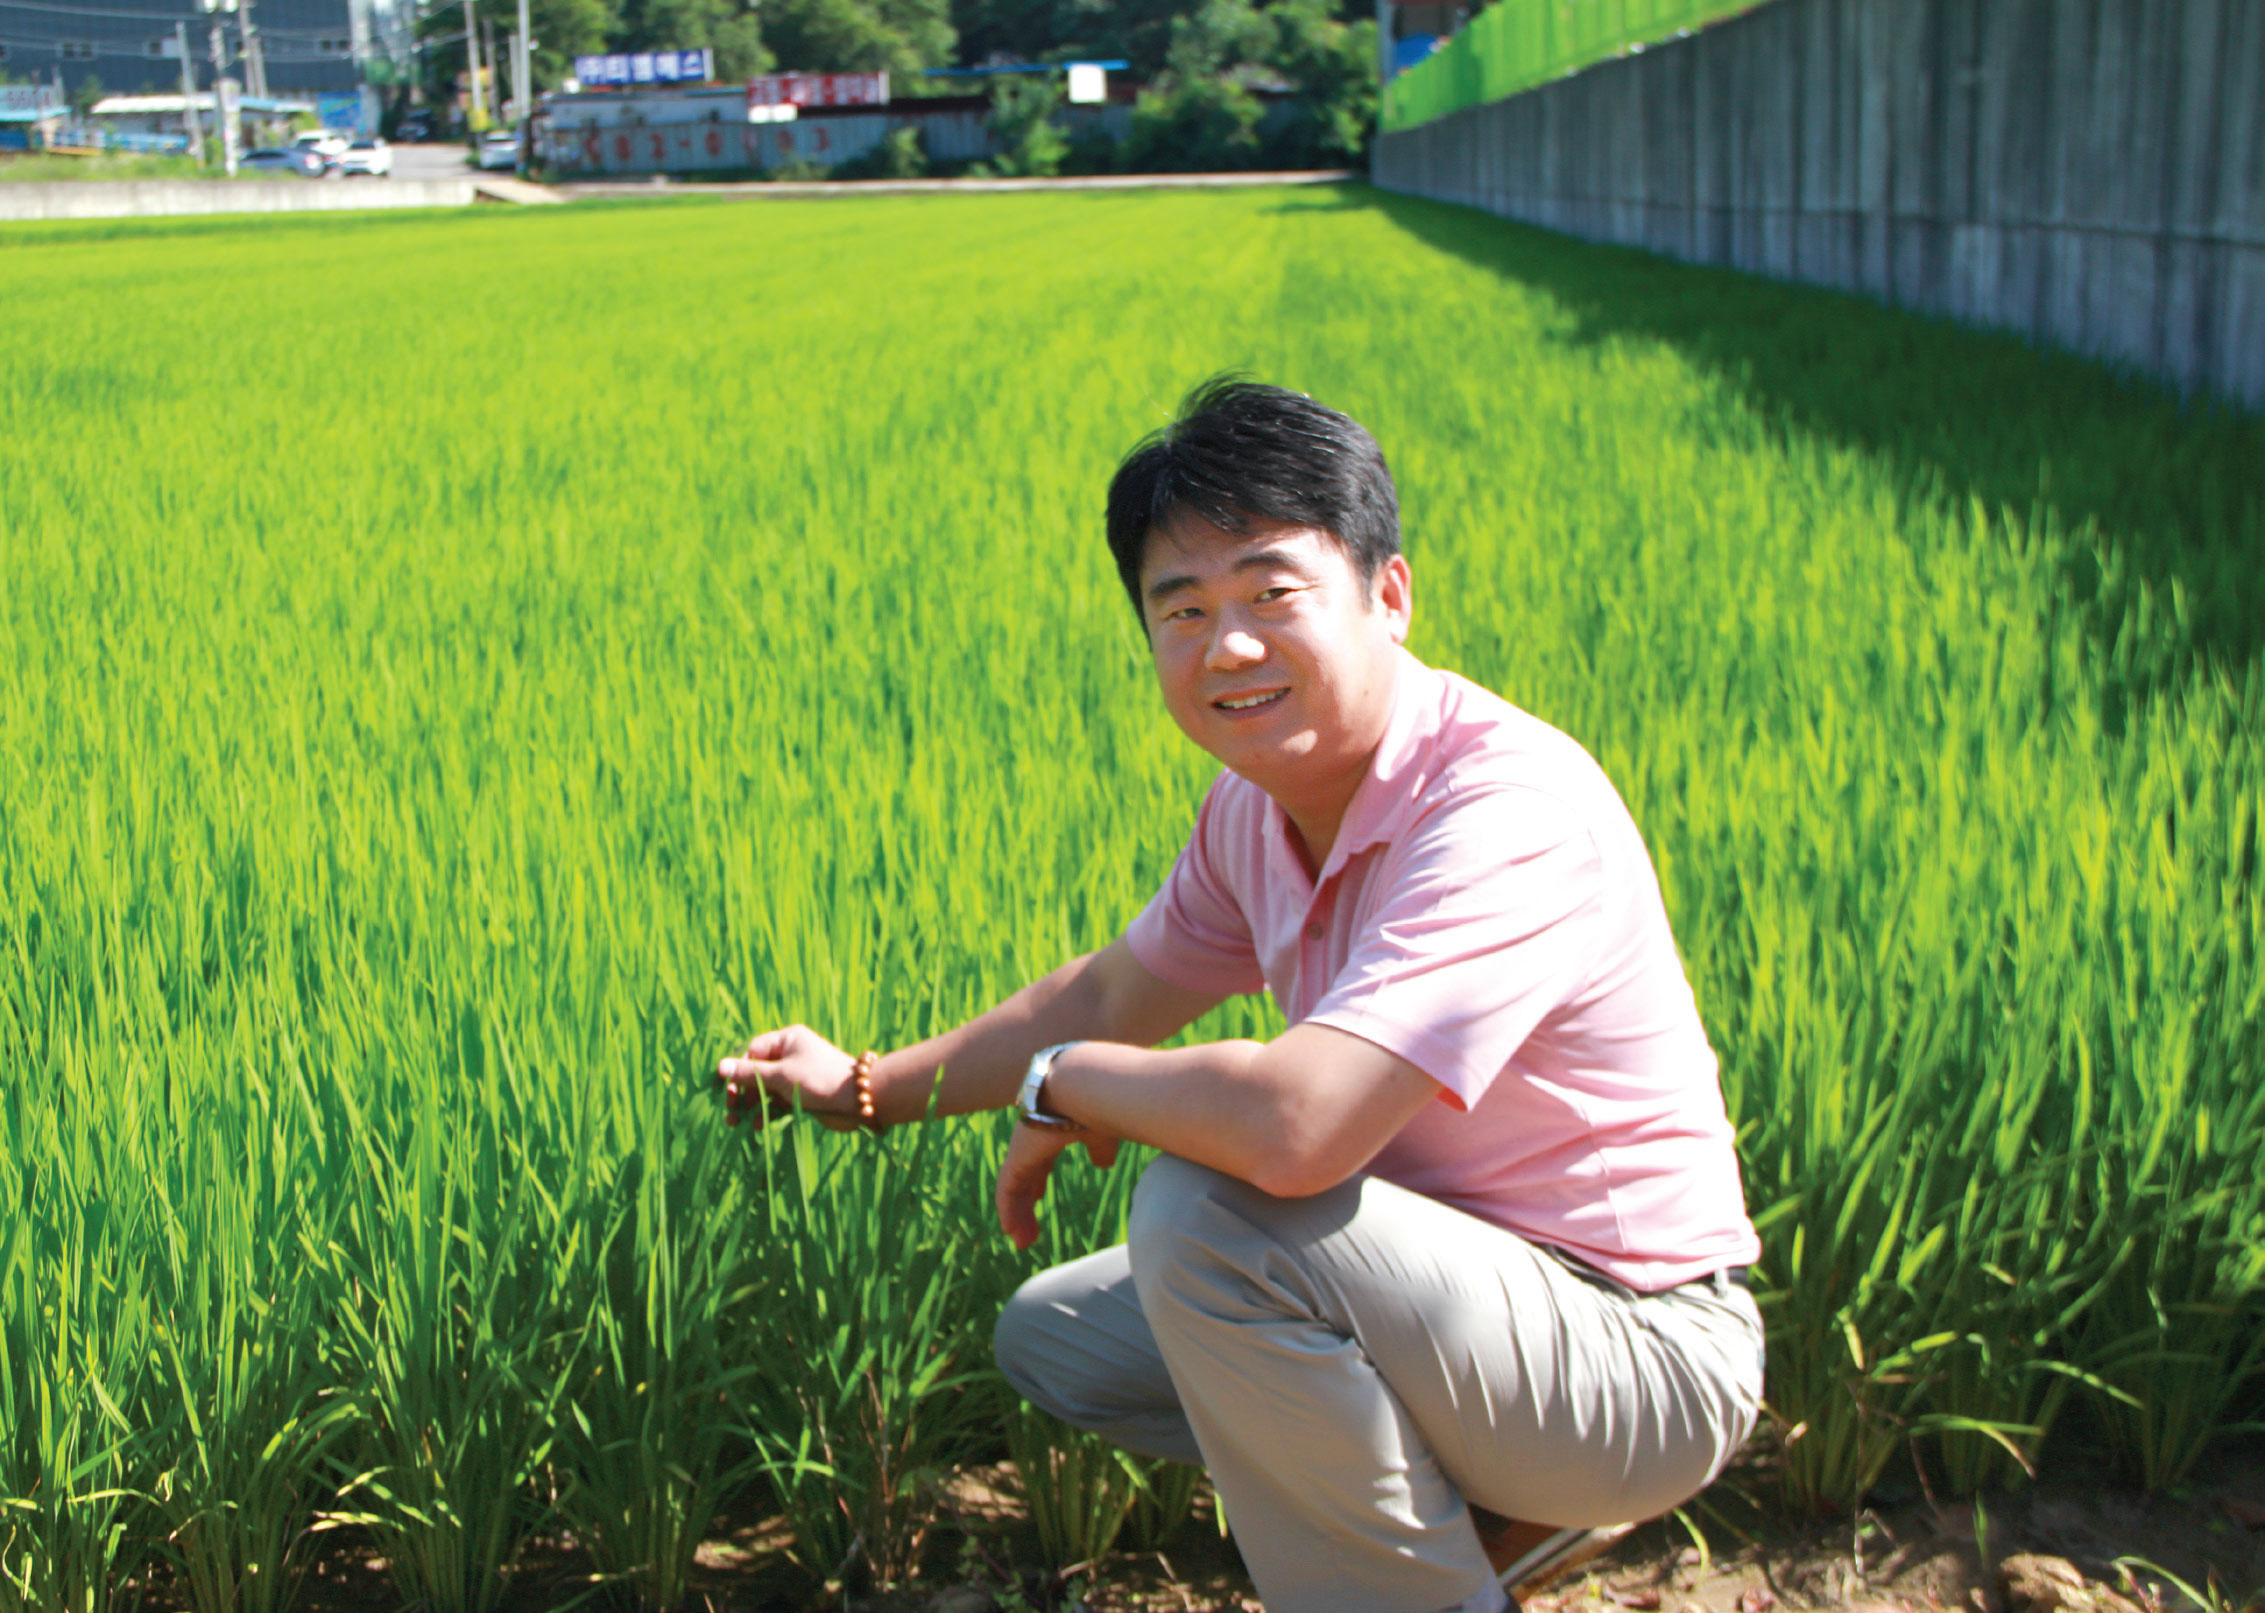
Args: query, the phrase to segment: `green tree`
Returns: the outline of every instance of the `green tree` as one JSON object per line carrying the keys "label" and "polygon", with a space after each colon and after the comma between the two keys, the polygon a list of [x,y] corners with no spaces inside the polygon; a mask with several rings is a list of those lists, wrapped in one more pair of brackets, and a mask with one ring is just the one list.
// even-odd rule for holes
{"label": "green tree", "polygon": [[766,45],[758,14],[748,0],[632,0],[623,17],[616,48],[629,50],[709,48],[716,52],[716,75],[725,79],[742,78],[769,70],[775,60]]}
{"label": "green tree", "polygon": [[1186,14],[1186,0],[954,0],[951,17],[959,34],[962,62],[973,65],[995,60],[1062,62],[1073,60],[1126,60],[1135,79],[1152,79],[1164,69],[1174,20]]}
{"label": "green tree", "polygon": [[783,68],[801,71],[885,71],[902,75],[949,64],[958,38],[950,20],[949,0],[764,0],[763,37]]}
{"label": "green tree", "polygon": [[1053,119],[1064,103],[1064,87],[1049,75],[1006,75],[993,82],[988,126],[999,153],[988,162],[989,171],[1005,176],[1051,176],[1059,173],[1070,148],[1068,139]]}
{"label": "green tree", "polygon": [[[555,86],[571,73],[573,56],[606,50],[622,26],[617,0],[531,0],[530,22],[537,44],[535,74],[538,85]],[[515,13],[511,0],[485,0],[491,17],[504,17],[507,6]],[[455,15],[460,26],[461,4],[443,10],[443,15]]]}
{"label": "green tree", "polygon": [[1346,22],[1326,0],[1278,0],[1266,12],[1274,31],[1266,56],[1267,65],[1296,91],[1295,114],[1270,143],[1272,160],[1288,167],[1362,163],[1377,118],[1379,95],[1376,27],[1372,17]]}
{"label": "green tree", "polygon": [[69,101],[75,115],[82,119],[88,116],[93,108],[106,94],[105,88],[98,76],[89,73],[78,81],[69,91]]}
{"label": "green tree", "polygon": [[[1262,8],[1247,0],[1203,0],[1196,10],[1174,21],[1164,70],[1137,105],[1126,165],[1138,169],[1180,170],[1361,162],[1376,113],[1377,85],[1373,21],[1346,22],[1328,0],[1279,0]],[[1259,89],[1287,95],[1271,118]]]}

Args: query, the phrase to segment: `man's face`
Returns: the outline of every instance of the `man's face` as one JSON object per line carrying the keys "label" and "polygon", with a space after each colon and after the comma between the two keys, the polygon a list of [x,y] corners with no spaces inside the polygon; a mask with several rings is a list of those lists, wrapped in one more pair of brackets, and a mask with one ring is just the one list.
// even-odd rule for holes
{"label": "man's face", "polygon": [[1155,669],[1167,709],[1192,742],[1287,805],[1362,772],[1386,725],[1397,655],[1410,620],[1409,573],[1404,559],[1394,555],[1365,588],[1346,549],[1323,529],[1255,521],[1247,534],[1232,534],[1192,515],[1148,537],[1139,581]]}

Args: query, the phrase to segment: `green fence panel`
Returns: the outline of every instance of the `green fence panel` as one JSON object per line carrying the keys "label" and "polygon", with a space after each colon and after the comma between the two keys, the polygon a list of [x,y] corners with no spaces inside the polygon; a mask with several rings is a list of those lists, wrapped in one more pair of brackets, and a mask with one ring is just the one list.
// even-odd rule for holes
{"label": "green fence panel", "polygon": [[1388,131],[1412,128],[1466,108],[1499,100],[1615,55],[1624,54],[1754,8],[1759,0],[1498,0],[1432,56],[1396,76],[1386,88],[1382,127]]}

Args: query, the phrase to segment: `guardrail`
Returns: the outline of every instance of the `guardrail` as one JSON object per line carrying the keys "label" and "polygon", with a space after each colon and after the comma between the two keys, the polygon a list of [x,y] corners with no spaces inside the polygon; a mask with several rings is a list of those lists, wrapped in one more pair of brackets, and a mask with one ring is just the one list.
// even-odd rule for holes
{"label": "guardrail", "polygon": [[1752,9],[1766,0],[1498,0],[1430,56],[1395,76],[1385,88],[1382,127],[1388,132],[1413,128],[1467,108],[1497,101],[1608,58],[1629,53]]}

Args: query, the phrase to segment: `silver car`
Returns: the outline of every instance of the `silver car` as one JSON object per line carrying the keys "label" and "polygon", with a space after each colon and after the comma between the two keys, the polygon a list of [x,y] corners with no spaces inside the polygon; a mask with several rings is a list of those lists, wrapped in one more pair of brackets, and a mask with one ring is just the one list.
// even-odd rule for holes
{"label": "silver car", "polygon": [[512,170],[518,167],[520,143],[517,131],[498,128],[481,137],[475,153],[475,166],[482,170]]}
{"label": "silver car", "polygon": [[263,148],[246,153],[239,160],[239,169],[316,178],[324,177],[329,165],[322,154],[308,148]]}

